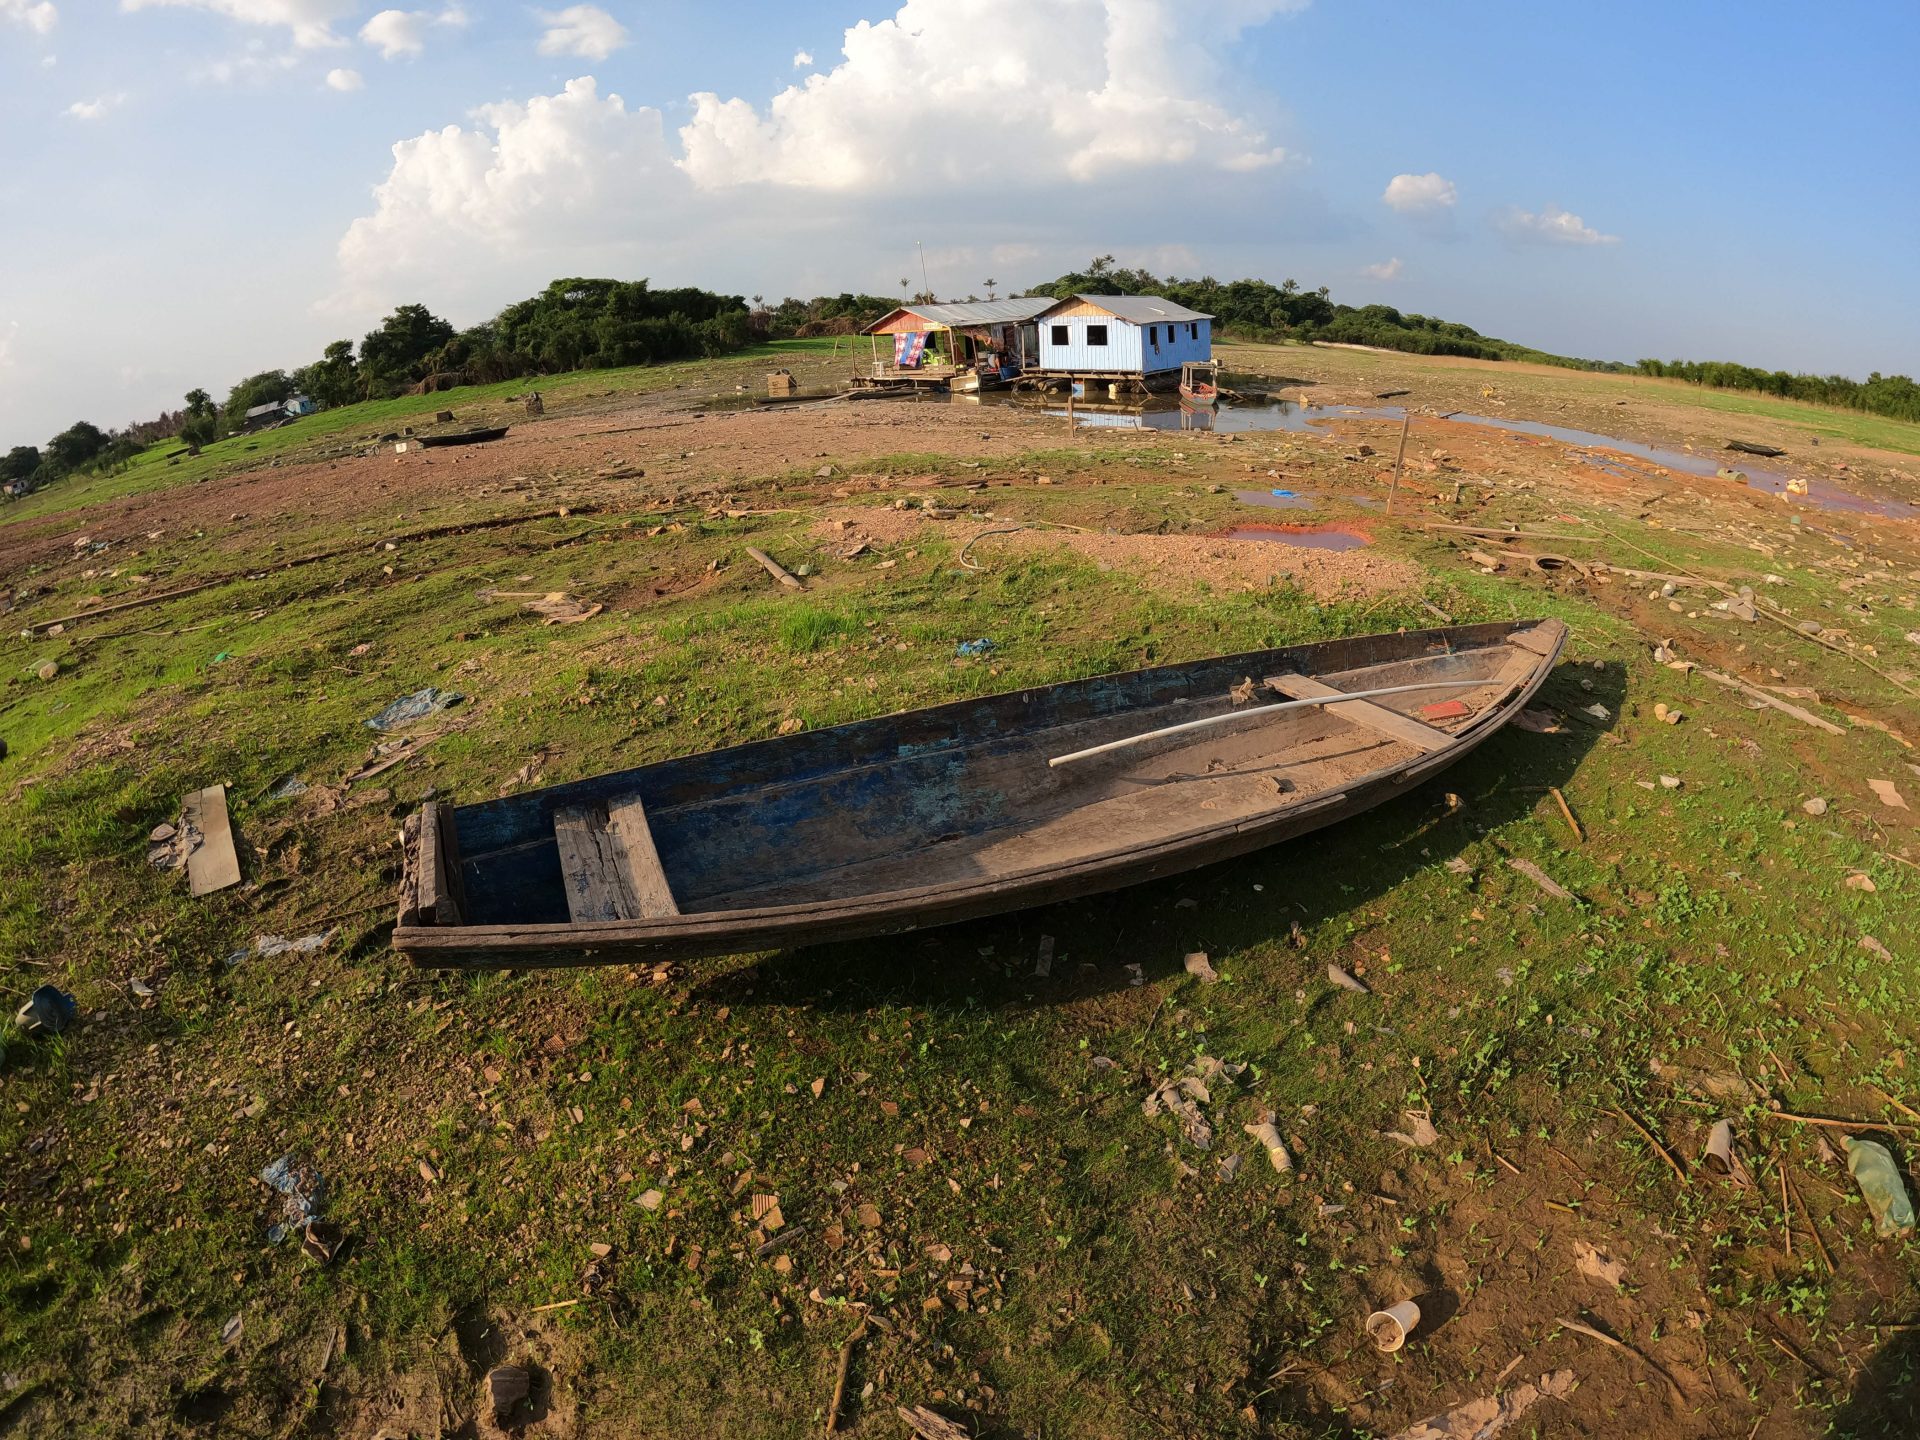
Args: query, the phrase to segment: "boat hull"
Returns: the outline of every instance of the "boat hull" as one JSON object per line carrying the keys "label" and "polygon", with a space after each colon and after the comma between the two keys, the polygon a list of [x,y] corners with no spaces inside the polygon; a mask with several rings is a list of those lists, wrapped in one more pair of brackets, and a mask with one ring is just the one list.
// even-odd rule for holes
{"label": "boat hull", "polygon": [[[1110,892],[1248,854],[1325,827],[1404,793],[1479,747],[1530,699],[1560,653],[1566,627],[1548,621],[1466,627],[1253,652],[946,705],[677,760],[455,810],[414,838],[394,947],[425,967],[484,968],[673,961],[902,933]],[[556,816],[624,794],[642,795],[683,913],[601,920],[569,919],[551,838]],[[1350,706],[1240,716],[1226,698],[1245,678],[1332,676],[1349,693],[1375,671],[1389,678],[1462,675],[1453,685],[1481,701],[1453,729],[1423,740],[1411,710],[1447,692],[1407,696],[1399,714],[1374,710],[1372,726],[1331,715]],[[1218,731],[1157,741],[1079,765],[1051,766],[1081,741],[1126,738],[1204,712],[1223,716]],[[436,866],[459,899],[436,908],[419,877]],[[1389,733],[1412,726],[1411,745]]]}

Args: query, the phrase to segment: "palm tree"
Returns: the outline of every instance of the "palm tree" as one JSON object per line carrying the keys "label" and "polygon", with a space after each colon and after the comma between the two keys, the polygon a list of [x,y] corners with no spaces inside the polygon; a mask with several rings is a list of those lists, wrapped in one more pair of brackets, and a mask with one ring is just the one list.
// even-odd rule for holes
{"label": "palm tree", "polygon": [[910,286],[910,279],[906,277],[902,277],[899,282],[903,292],[903,300],[906,297]]}
{"label": "palm tree", "polygon": [[998,284],[997,280],[993,278],[988,278],[983,282],[989,293],[988,297],[990,301],[996,299],[995,290]]}

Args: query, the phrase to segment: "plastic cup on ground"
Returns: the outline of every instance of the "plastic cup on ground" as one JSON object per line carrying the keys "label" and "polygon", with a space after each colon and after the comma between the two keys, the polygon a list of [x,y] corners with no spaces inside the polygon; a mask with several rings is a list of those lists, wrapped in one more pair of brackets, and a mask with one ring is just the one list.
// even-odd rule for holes
{"label": "plastic cup on ground", "polygon": [[1366,1323],[1367,1332],[1382,1353],[1391,1353],[1400,1350],[1419,1324],[1421,1313],[1417,1304],[1410,1299],[1371,1314]]}

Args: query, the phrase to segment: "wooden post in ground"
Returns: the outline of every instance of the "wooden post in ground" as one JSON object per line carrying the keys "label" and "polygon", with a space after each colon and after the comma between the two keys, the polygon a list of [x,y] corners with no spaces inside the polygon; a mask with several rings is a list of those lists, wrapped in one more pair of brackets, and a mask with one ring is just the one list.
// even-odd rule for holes
{"label": "wooden post in ground", "polygon": [[1070,433],[1076,426],[1073,381],[1069,378],[1068,385],[1067,416]]}
{"label": "wooden post in ground", "polygon": [[1393,514],[1394,504],[1400,485],[1410,421],[1410,409],[1403,407],[1403,424],[1397,453],[1392,485],[1384,512],[1389,516]]}

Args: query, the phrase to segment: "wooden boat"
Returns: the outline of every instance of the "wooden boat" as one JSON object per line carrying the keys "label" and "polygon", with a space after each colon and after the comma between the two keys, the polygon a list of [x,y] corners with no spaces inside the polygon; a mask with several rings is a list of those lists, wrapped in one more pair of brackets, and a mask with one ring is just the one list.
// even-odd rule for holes
{"label": "wooden boat", "polygon": [[491,442],[503,438],[511,427],[500,427],[476,429],[458,433],[427,435],[419,437],[418,443],[424,447],[446,447]]}
{"label": "wooden boat", "polygon": [[470,805],[428,804],[410,820],[396,948],[424,966],[462,968],[628,962],[738,953],[915,930],[1113,890],[1247,853],[1357,814],[1434,775],[1486,740],[1526,704],[1552,667],[1567,634],[1561,621],[1540,619],[1339,640],[1164,666],[943,705],[656,763]]}
{"label": "wooden boat", "polygon": [[1220,399],[1217,362],[1183,362],[1178,392],[1182,403],[1203,408],[1215,407]]}

